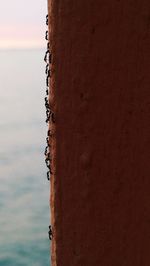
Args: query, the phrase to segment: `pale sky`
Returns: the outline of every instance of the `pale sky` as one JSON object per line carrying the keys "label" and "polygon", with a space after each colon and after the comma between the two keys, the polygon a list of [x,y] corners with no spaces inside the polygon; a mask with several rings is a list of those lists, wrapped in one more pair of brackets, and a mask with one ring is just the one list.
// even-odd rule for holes
{"label": "pale sky", "polygon": [[45,19],[47,12],[47,0],[0,0],[0,49],[5,48],[3,49],[12,48],[32,48],[45,47],[45,39],[44,41],[46,27],[45,24]]}

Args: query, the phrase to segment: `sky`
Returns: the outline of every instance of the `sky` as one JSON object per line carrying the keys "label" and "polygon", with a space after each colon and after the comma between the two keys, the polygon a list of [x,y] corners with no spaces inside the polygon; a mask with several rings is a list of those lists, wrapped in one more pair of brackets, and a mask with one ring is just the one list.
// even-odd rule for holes
{"label": "sky", "polygon": [[45,19],[47,12],[47,0],[4,0],[0,0],[0,49],[26,48],[40,48],[45,47],[45,41],[44,39],[46,27],[45,24]]}

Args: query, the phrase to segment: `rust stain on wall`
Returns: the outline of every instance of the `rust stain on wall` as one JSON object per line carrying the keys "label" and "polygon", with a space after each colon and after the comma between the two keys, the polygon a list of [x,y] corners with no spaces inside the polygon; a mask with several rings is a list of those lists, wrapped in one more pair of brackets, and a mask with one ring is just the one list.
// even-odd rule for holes
{"label": "rust stain on wall", "polygon": [[150,28],[150,4],[148,0],[139,1],[79,0],[49,0],[50,32],[50,39],[52,54],[51,100],[56,114],[55,135],[53,141],[54,163],[55,174],[51,180],[51,202],[52,224],[54,235],[52,243],[52,266],[59,266],[134,266],[150,265],[150,161]]}

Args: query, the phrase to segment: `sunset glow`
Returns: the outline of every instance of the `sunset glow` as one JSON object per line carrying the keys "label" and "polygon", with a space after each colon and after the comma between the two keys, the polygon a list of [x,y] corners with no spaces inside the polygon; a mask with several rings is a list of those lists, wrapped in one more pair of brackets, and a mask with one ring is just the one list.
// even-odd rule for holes
{"label": "sunset glow", "polygon": [[45,42],[44,38],[45,32],[45,18],[47,10],[47,0],[37,0],[39,1],[33,0],[32,1],[26,0],[15,0],[9,2],[9,9],[8,7],[8,3],[6,2],[1,3],[0,16],[0,49],[9,49],[40,48],[45,47]]}
{"label": "sunset glow", "polygon": [[39,38],[40,39],[13,39],[15,40],[11,39],[4,39],[0,41],[0,49],[20,49],[37,48],[41,48],[45,47],[45,42],[43,41]]}

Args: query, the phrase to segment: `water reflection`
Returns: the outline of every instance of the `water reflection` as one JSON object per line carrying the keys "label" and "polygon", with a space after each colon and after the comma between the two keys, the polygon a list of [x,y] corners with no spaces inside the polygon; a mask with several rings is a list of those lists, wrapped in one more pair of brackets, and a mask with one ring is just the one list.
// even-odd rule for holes
{"label": "water reflection", "polygon": [[48,237],[49,213],[49,184],[46,179],[46,171],[43,156],[46,132],[44,100],[45,92],[44,88],[45,86],[44,63],[42,65],[44,52],[43,50],[21,50],[19,51],[1,51],[0,54],[0,144],[0,236],[0,265],[5,266],[25,266],[23,265],[44,266],[49,265],[49,242]]}

